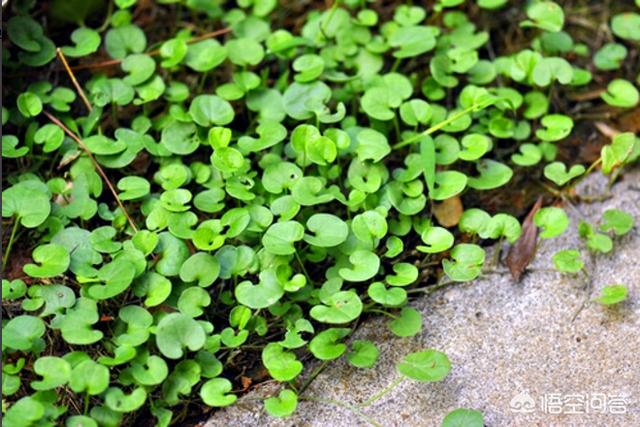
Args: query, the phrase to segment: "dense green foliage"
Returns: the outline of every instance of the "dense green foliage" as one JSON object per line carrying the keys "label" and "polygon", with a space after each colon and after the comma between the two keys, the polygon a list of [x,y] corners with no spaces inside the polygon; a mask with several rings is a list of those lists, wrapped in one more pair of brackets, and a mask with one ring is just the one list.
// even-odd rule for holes
{"label": "dense green foliage", "polygon": [[[617,71],[640,41],[640,14],[631,1],[610,19],[611,41],[594,52],[568,34],[562,7],[548,0],[514,7],[529,45],[519,51],[492,51],[488,33],[466,16],[467,6],[486,14],[513,7],[507,0],[437,0],[432,8],[399,4],[384,18],[368,1],[346,0],[308,13],[298,26],[286,25],[277,0],[238,0],[236,4],[191,0],[159,0],[150,6],[165,23],[151,31],[138,23],[137,0],[113,0],[106,15],[99,1],[53,1],[44,15],[39,2],[15,0],[6,22],[3,69],[13,77],[5,85],[2,148],[4,163],[2,213],[5,223],[2,344],[4,426],[115,426],[153,417],[158,426],[182,421],[188,405],[228,406],[236,401],[242,375],[258,377],[258,370],[287,386],[263,403],[272,416],[289,416],[296,408],[304,359],[328,361],[344,357],[357,368],[371,368],[379,355],[374,341],[347,341],[363,313],[385,313],[390,331],[401,338],[415,335],[422,329],[421,313],[407,305],[410,292],[437,280],[466,281],[480,277],[486,264],[484,244],[491,241],[515,243],[523,232],[518,217],[469,206],[454,227],[439,225],[433,214],[434,203],[504,187],[517,174],[541,173],[546,185],[559,193],[584,176],[589,166],[556,161],[557,143],[570,135],[575,122],[553,99],[591,84],[593,70]],[[630,231],[634,220],[622,211],[607,211],[598,227],[583,222],[578,228],[590,252],[610,252],[614,237]],[[452,365],[444,354],[432,349],[411,354],[397,364],[399,374],[418,381],[440,381]],[[612,176],[640,156],[640,142],[634,134],[622,133],[603,149],[599,165]],[[596,102],[623,110],[639,105],[637,65],[633,81],[613,73]],[[562,234],[570,223],[562,207],[541,208],[533,218],[544,239]],[[576,274],[585,267],[578,249],[559,252],[552,261],[559,271]],[[462,408],[444,419],[448,425],[482,425],[482,415]],[[623,300],[627,290],[612,286],[599,299],[606,305]],[[75,71],[68,75],[56,55],[56,45]],[[68,76],[76,76],[83,91],[75,89]],[[223,26],[230,31],[207,33]]]}

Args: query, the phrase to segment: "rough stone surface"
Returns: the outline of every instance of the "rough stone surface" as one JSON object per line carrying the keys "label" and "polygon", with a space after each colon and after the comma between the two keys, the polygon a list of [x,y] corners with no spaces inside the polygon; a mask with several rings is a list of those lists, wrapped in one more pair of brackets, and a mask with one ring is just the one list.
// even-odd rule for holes
{"label": "rough stone surface", "polygon": [[[579,205],[576,209],[566,208],[572,220],[571,230],[560,238],[543,241],[536,258],[520,283],[515,285],[507,274],[494,274],[471,283],[449,287],[417,300],[413,305],[423,313],[423,331],[416,338],[396,339],[386,328],[384,318],[373,319],[360,327],[354,337],[375,341],[380,349],[380,359],[374,368],[367,370],[353,368],[343,360],[330,364],[311,384],[303,395],[353,406],[364,402],[398,377],[393,365],[407,353],[432,347],[445,352],[454,366],[448,377],[440,383],[423,384],[405,380],[392,392],[362,410],[368,419],[382,426],[438,426],[449,411],[459,407],[475,408],[483,412],[486,426],[640,426],[640,236],[638,223],[628,235],[616,240],[614,250],[610,255],[587,256],[587,268],[593,280],[591,290],[584,278],[561,275],[551,270],[551,256],[559,249],[583,247],[575,229],[581,216],[596,222],[606,208],[622,208],[640,220],[640,171],[634,171],[613,187],[614,198],[596,203]],[[295,415],[283,420],[275,419],[265,414],[258,398],[273,393],[273,385],[268,384],[239,400],[238,404],[219,412],[208,422],[206,426],[355,426],[372,424],[365,417],[335,404],[301,400]],[[630,288],[628,300],[611,309],[592,302],[580,311],[583,302],[596,296],[604,285],[624,283]],[[600,195],[606,186],[606,178],[595,174],[580,185],[580,194]],[[582,398],[598,400],[603,394],[611,405],[603,414],[593,409],[586,414]],[[531,397],[534,407],[529,413],[515,412],[510,405],[515,396],[521,401]],[[625,409],[625,414],[611,414],[614,407]],[[563,404],[560,414],[554,414],[559,399]],[[542,403],[545,398],[550,403],[546,411]]]}

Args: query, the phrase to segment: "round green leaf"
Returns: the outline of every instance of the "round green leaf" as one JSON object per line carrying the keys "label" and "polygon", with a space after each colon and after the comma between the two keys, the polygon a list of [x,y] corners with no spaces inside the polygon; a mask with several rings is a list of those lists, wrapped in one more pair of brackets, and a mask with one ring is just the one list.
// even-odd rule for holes
{"label": "round green leaf", "polygon": [[566,166],[563,162],[553,162],[544,167],[544,174],[546,178],[552,181],[559,186],[563,186],[564,185],[571,180],[581,175],[585,172],[584,166],[580,165],[573,165],[568,172]]}
{"label": "round green leaf", "polygon": [[32,256],[33,260],[40,265],[34,264],[26,264],[23,268],[24,272],[30,276],[36,278],[46,278],[58,276],[63,273],[68,269],[70,262],[70,257],[69,253],[65,247],[54,243],[39,246],[33,251]]}
{"label": "round green leaf", "polygon": [[309,344],[309,349],[315,357],[321,360],[332,360],[341,356],[346,351],[347,345],[339,341],[351,332],[351,329],[345,328],[330,328],[321,332],[314,337]]}
{"label": "round green leaf", "polygon": [[224,407],[232,404],[237,400],[237,396],[233,394],[227,394],[232,390],[232,385],[230,381],[224,378],[213,378],[203,384],[200,390],[200,395],[204,403],[209,406],[216,407]]}
{"label": "round green leaf", "polygon": [[278,280],[275,270],[266,270],[261,272],[259,276],[260,280],[258,284],[254,286],[250,281],[243,281],[236,286],[235,295],[238,302],[250,308],[257,309],[269,307],[278,302],[284,294],[284,287]]}
{"label": "round green leaf", "polygon": [[120,389],[116,387],[111,387],[105,392],[104,400],[107,407],[113,411],[125,413],[132,412],[140,408],[146,400],[147,394],[144,388],[140,387],[134,389],[131,393],[127,395]]}
{"label": "round green leaf", "polygon": [[542,228],[543,230],[540,234],[540,238],[552,238],[560,235],[565,231],[569,224],[569,220],[564,210],[556,207],[544,207],[537,211],[534,217],[534,222],[537,226]]}
{"label": "round green leaf", "polygon": [[422,382],[433,382],[440,381],[445,378],[451,369],[451,365],[449,360],[445,354],[433,349],[429,349],[422,351],[408,354],[403,360],[396,365],[398,372],[407,377]]}
{"label": "round green leaf", "polygon": [[443,420],[441,427],[482,427],[485,425],[483,416],[481,412],[476,410],[471,409],[459,408],[448,413]]}
{"label": "round green leaf", "polygon": [[42,188],[39,181],[23,181],[6,189],[2,193],[2,216],[7,217],[16,216],[23,226],[29,228],[35,228],[42,224],[48,217],[51,210],[51,206],[49,200],[49,196]]}
{"label": "round green leaf", "polygon": [[357,294],[353,291],[341,291],[332,295],[325,301],[326,305],[315,305],[310,311],[311,317],[323,323],[338,324],[347,323],[357,318],[362,313],[363,305]]}
{"label": "round green leaf", "polygon": [[45,331],[45,324],[41,319],[33,316],[25,315],[19,315],[9,320],[2,328],[2,345],[16,350],[27,351],[33,348]]}
{"label": "round green leaf", "polygon": [[568,136],[573,128],[573,120],[567,116],[559,114],[545,115],[541,121],[541,125],[545,128],[541,128],[536,131],[536,136],[542,140],[552,142],[560,140]]}
{"label": "round green leaf", "polygon": [[199,72],[206,72],[220,65],[227,58],[227,51],[225,47],[220,44],[217,40],[212,39],[209,39],[188,45],[188,49],[184,61],[187,66],[193,70]]}
{"label": "round green leaf", "polygon": [[477,245],[473,244],[462,243],[455,245],[451,252],[451,256],[454,261],[444,259],[442,263],[444,270],[448,277],[455,281],[469,281],[475,279],[481,274],[485,256],[485,251]]}
{"label": "round green leaf", "polygon": [[279,381],[289,381],[295,378],[302,371],[303,365],[296,359],[296,355],[292,352],[287,352],[279,343],[268,343],[262,351],[262,360],[265,367],[273,378]]}
{"label": "round green leaf", "polygon": [[339,274],[344,280],[352,282],[360,282],[365,281],[375,276],[379,270],[380,262],[379,258],[375,253],[365,250],[357,250],[349,256],[349,261],[353,266],[350,268],[342,268],[339,270]]}
{"label": "round green leaf", "polygon": [[386,306],[393,307],[402,305],[407,299],[406,291],[402,288],[394,287],[387,289],[383,282],[373,282],[368,289],[368,294],[371,299],[379,304]]}
{"label": "round green leaf", "polygon": [[62,52],[69,57],[80,57],[89,55],[97,51],[101,42],[100,34],[96,31],[86,27],[79,27],[71,33],[71,39],[75,44],[75,46],[65,46],[61,48]]}
{"label": "round green leaf", "polygon": [[384,134],[372,129],[362,129],[357,136],[357,141],[356,152],[359,160],[363,162],[366,160],[371,160],[374,162],[378,162],[391,152],[391,149]]}
{"label": "round green leaf", "polygon": [[436,253],[445,251],[452,247],[454,242],[454,237],[447,229],[440,227],[429,227],[421,234],[421,238],[425,245],[420,245],[415,248],[421,252],[428,253]]}
{"label": "round green leaf", "polygon": [[92,325],[98,322],[99,318],[97,303],[92,299],[85,297],[81,297],[76,300],[76,304],[66,312],[65,316],[61,319],[57,325],[60,329],[64,340],[69,344],[82,345],[92,344],[102,339],[104,334],[100,331],[92,329]]}
{"label": "round green leaf", "polygon": [[147,43],[145,33],[137,26],[130,24],[126,24],[109,30],[106,34],[105,39],[105,47],[110,56],[115,59],[122,59],[126,57],[128,53],[140,53],[145,50]]}
{"label": "round green leaf", "polygon": [[557,32],[561,30],[564,24],[564,13],[562,8],[557,4],[551,1],[543,1],[532,4],[527,10],[527,15],[529,19],[522,22],[520,26],[534,26],[541,29],[552,32]]}
{"label": "round green leaf", "polygon": [[276,417],[286,417],[292,414],[296,410],[298,398],[295,392],[291,390],[286,389],[281,391],[277,397],[271,397],[266,399],[264,403],[265,409],[269,415]]}
{"label": "round green leaf", "polygon": [[347,360],[354,366],[361,368],[370,368],[374,366],[379,356],[379,351],[372,341],[364,340],[355,340],[351,345],[351,349],[347,354]]}
{"label": "round green leaf", "polygon": [[622,79],[616,79],[611,81],[607,87],[607,91],[601,94],[602,99],[608,104],[615,107],[626,108],[633,108],[640,103],[640,93],[636,87],[629,81]]}
{"label": "round green leaf", "polygon": [[261,44],[256,40],[249,38],[235,38],[226,43],[226,47],[229,59],[233,63],[241,66],[252,65],[257,65],[264,58],[264,50]]}
{"label": "round green leaf", "polygon": [[581,258],[581,254],[578,250],[570,249],[557,251],[552,257],[552,261],[554,266],[558,271],[566,273],[576,273],[584,268],[584,262]]}
{"label": "round green leaf", "polygon": [[109,384],[109,370],[107,367],[95,362],[92,360],[85,360],[73,367],[70,378],[69,385],[72,390],[77,393],[87,393],[91,395],[96,395],[101,393],[106,390]]}
{"label": "round green leaf", "polygon": [[436,187],[430,194],[431,199],[438,201],[448,199],[462,192],[466,187],[468,180],[467,176],[460,172],[454,171],[442,171],[436,172],[435,179],[435,183]]}
{"label": "round green leaf", "polygon": [[17,105],[20,112],[23,115],[28,118],[38,116],[42,111],[43,107],[42,102],[39,96],[31,92],[23,92],[18,96],[17,101]]}
{"label": "round green leaf", "polygon": [[216,125],[221,126],[225,125],[233,121],[235,114],[233,109],[227,101],[214,95],[199,95],[193,99],[189,108],[189,113],[193,120],[199,125],[204,127],[208,127]]}
{"label": "round green leaf", "polygon": [[296,250],[294,246],[294,243],[303,239],[304,237],[304,227],[296,221],[285,221],[272,224],[262,237],[262,243],[267,251],[276,255],[288,255],[293,254]]}
{"label": "round green leaf", "polygon": [[600,227],[601,230],[607,232],[612,231],[619,236],[626,234],[634,227],[634,219],[632,215],[624,211],[617,209],[608,209],[603,214],[603,221]]}
{"label": "round green leaf", "polygon": [[623,301],[627,298],[628,290],[626,286],[622,285],[609,285],[602,288],[600,296],[594,299],[604,305],[613,305],[619,303]]}
{"label": "round green leaf", "polygon": [[178,359],[182,357],[184,353],[183,349],[187,348],[192,351],[196,351],[203,347],[205,343],[206,336],[204,331],[197,321],[182,313],[172,313],[167,315],[158,323],[156,333],[156,341],[159,351],[166,357],[172,359]]}
{"label": "round green leaf", "polygon": [[411,307],[404,307],[401,311],[399,317],[388,322],[389,329],[397,336],[404,337],[414,336],[422,330],[422,316],[420,312]]}
{"label": "round green leaf", "polygon": [[98,427],[97,422],[91,418],[87,416],[81,415],[75,415],[67,418],[65,422],[65,427]]}
{"label": "round green leaf", "polygon": [[87,147],[93,154],[100,155],[110,155],[117,154],[125,150],[127,146],[125,142],[121,140],[113,140],[102,135],[95,135],[84,139],[84,143]]}
{"label": "round green leaf", "polygon": [[190,282],[197,281],[199,286],[204,287],[211,286],[218,277],[220,270],[220,266],[218,260],[210,254],[199,252],[192,255],[184,262],[180,268],[180,278],[185,282]]}
{"label": "round green leaf", "polygon": [[348,225],[338,217],[332,214],[318,213],[311,216],[307,221],[306,226],[313,234],[304,234],[304,240],[312,246],[321,247],[334,247],[339,245],[347,239],[349,232]]}
{"label": "round green leaf", "polygon": [[67,361],[61,358],[53,356],[44,356],[37,359],[34,364],[34,372],[43,377],[42,380],[30,382],[31,387],[36,390],[49,390],[54,389],[65,384],[69,381],[71,374],[71,366]]}
{"label": "round green leaf", "polygon": [[477,163],[477,168],[480,175],[479,177],[470,177],[467,182],[468,186],[477,190],[488,190],[497,188],[507,183],[513,175],[513,170],[506,165],[490,159],[483,159]]}
{"label": "round green leaf", "polygon": [[633,12],[628,12],[615,15],[611,21],[611,28],[614,34],[619,37],[627,40],[640,41],[640,14]]}
{"label": "round green leaf", "polygon": [[118,189],[122,191],[119,195],[121,200],[132,200],[139,199],[149,194],[150,190],[150,185],[148,181],[144,178],[135,176],[128,176],[120,179],[117,184]]}

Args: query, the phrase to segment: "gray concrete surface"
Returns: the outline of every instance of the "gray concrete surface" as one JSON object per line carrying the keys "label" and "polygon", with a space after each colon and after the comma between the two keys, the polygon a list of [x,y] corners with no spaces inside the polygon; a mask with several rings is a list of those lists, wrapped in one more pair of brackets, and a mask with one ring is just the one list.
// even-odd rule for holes
{"label": "gray concrete surface", "polygon": [[[354,336],[376,341],[381,353],[377,366],[369,370],[355,369],[342,360],[334,362],[313,381],[304,395],[323,400],[333,400],[349,405],[361,404],[398,377],[393,364],[407,353],[426,348],[433,348],[446,352],[452,363],[452,372],[441,383],[423,384],[405,380],[393,392],[361,411],[372,421],[383,426],[438,426],[449,411],[459,407],[475,408],[483,412],[486,426],[609,426],[640,427],[640,236],[638,223],[628,235],[617,240],[612,254],[595,256],[586,265],[593,279],[591,295],[584,279],[551,272],[551,256],[559,249],[580,247],[576,226],[581,215],[595,222],[607,208],[621,208],[633,214],[637,223],[640,217],[640,191],[634,187],[640,185],[640,171],[635,170],[613,187],[614,197],[603,202],[578,205],[577,210],[567,209],[572,221],[571,231],[560,238],[543,241],[537,256],[520,284],[514,284],[508,274],[493,274],[471,283],[447,288],[418,299],[413,305],[423,313],[423,331],[415,338],[397,339],[384,327],[385,319],[372,319],[361,326]],[[274,419],[265,414],[258,398],[273,393],[274,384],[267,384],[239,400],[238,404],[215,414],[205,426],[314,426],[331,427],[371,425],[364,417],[335,404],[315,401],[301,401],[295,414],[284,420]],[[611,309],[595,303],[589,304],[572,320],[586,298],[595,297],[604,285],[623,282],[630,289],[627,301]],[[604,177],[594,174],[580,185],[580,194],[600,194],[606,185]],[[517,402],[532,404],[530,410],[518,411],[513,408]]]}

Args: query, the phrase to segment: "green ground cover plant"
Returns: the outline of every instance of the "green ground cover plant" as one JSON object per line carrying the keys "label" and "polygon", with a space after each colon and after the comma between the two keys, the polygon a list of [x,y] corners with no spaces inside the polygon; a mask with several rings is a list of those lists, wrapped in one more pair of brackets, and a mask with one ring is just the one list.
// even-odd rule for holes
{"label": "green ground cover plant", "polygon": [[[375,342],[349,339],[364,315],[386,315],[389,330],[398,337],[411,337],[422,331],[421,313],[408,305],[410,298],[448,283],[474,280],[493,266],[484,249],[492,242],[515,244],[523,234],[522,213],[496,211],[481,203],[485,194],[512,191],[514,179],[538,182],[547,202],[532,218],[541,239],[557,238],[571,225],[559,200],[568,203],[577,182],[598,167],[615,182],[621,171],[640,157],[640,139],[632,132],[617,132],[595,161],[563,161],[558,151],[579,123],[566,100],[570,94],[598,91],[588,102],[620,113],[639,107],[640,68],[625,61],[640,45],[640,3],[619,2],[605,23],[610,39],[598,46],[587,45],[588,35],[575,35],[562,1],[438,0],[423,6],[400,2],[389,9],[364,0],[321,2],[293,21],[297,6],[269,0],[208,1],[192,0],[72,0],[45,2],[15,0],[5,9],[3,55],[3,176],[2,382],[4,426],[65,426],[176,425],[202,420],[204,407],[231,406],[250,385],[270,379],[283,383],[279,393],[264,400],[264,410],[276,417],[289,416],[306,396],[305,363],[316,359],[320,368],[341,357],[360,370],[373,367],[379,355]],[[598,224],[577,224],[586,248],[562,250],[550,262],[567,275],[585,272],[583,255],[611,252],[615,239],[631,231],[635,220],[623,211],[609,210]],[[371,404],[405,380],[440,382],[452,368],[445,353],[427,348],[397,362],[398,379],[362,405]],[[486,21],[509,10],[523,43],[508,47]],[[446,416],[442,425],[483,425],[482,413],[462,407]],[[465,207],[450,226],[434,213],[443,203],[465,200]],[[628,293],[623,285],[611,285],[595,300],[606,305],[622,302]]]}

